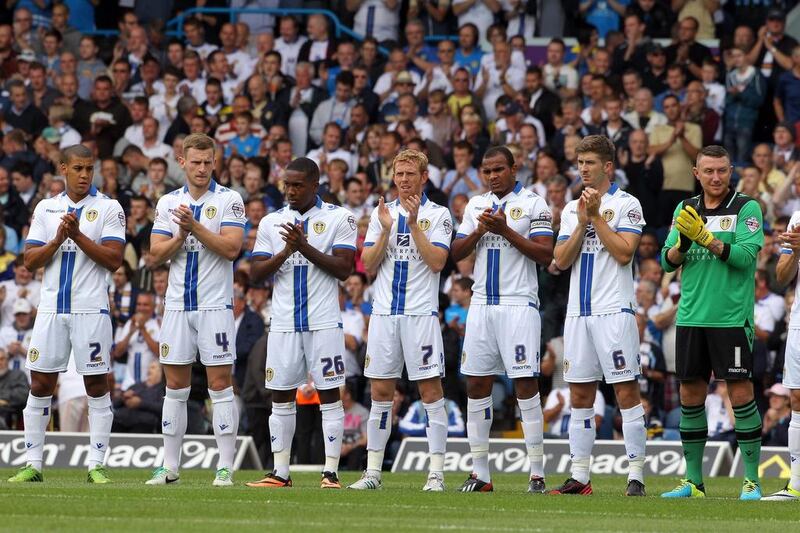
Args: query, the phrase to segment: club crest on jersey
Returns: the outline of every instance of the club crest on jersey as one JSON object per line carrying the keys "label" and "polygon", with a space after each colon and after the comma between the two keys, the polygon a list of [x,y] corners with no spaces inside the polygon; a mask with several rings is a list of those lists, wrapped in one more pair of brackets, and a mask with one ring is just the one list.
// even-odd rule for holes
{"label": "club crest on jersey", "polygon": [[748,229],[752,233],[756,232],[760,227],[760,223],[756,217],[750,217],[745,220],[745,224]]}
{"label": "club crest on jersey", "polygon": [[265,377],[268,382],[272,380],[274,377],[275,372],[274,371],[272,368],[267,368],[265,372]]}
{"label": "club crest on jersey", "polygon": [[313,229],[316,234],[321,234],[325,231],[326,227],[325,223],[320,221],[313,223]]}
{"label": "club crest on jersey", "polygon": [[732,221],[731,217],[724,217],[720,222],[720,228],[725,231],[729,229],[732,225]]}
{"label": "club crest on jersey", "polygon": [[28,352],[28,358],[31,363],[35,362],[38,360],[40,353],[36,348],[30,348]]}
{"label": "club crest on jersey", "polygon": [[426,231],[430,228],[431,224],[430,220],[428,219],[422,219],[418,221],[418,225],[421,231]]}
{"label": "club crest on jersey", "polygon": [[604,221],[609,222],[614,218],[614,211],[610,209],[609,209],[602,211],[602,217]]}
{"label": "club crest on jersey", "polygon": [[91,209],[87,212],[86,217],[87,221],[92,222],[93,222],[97,219],[99,214],[97,210],[95,209]]}
{"label": "club crest on jersey", "polygon": [[370,356],[368,354],[365,357],[364,369],[368,368],[371,360]]}
{"label": "club crest on jersey", "polygon": [[216,207],[212,206],[206,207],[205,214],[208,219],[212,219],[216,216],[217,211]]}
{"label": "club crest on jersey", "polygon": [[164,343],[162,343],[160,347],[160,354],[162,358],[166,357],[169,353],[170,349],[168,344]]}
{"label": "club crest on jersey", "polygon": [[511,218],[516,221],[520,219],[523,215],[523,211],[521,208],[517,207],[513,207],[509,212]]}

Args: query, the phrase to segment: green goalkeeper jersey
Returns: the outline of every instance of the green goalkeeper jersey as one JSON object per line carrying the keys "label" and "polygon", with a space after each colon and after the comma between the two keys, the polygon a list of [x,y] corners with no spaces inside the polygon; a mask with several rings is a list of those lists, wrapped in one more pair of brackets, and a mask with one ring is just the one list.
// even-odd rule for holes
{"label": "green goalkeeper jersey", "polygon": [[[692,205],[706,222],[706,228],[713,233],[714,237],[726,245],[722,255],[718,257],[697,243],[692,244],[685,258],[681,275],[681,292],[677,317],[677,326],[731,327],[751,327],[754,323],[754,278],[758,253],[763,245],[762,213],[759,204],[751,198],[732,189],[717,209],[706,209],[701,195],[682,201],[674,210],[673,223],[684,205]],[[661,264],[667,272],[675,271],[677,267],[667,262],[667,251],[677,243],[679,234],[676,228],[672,226],[661,255]]]}

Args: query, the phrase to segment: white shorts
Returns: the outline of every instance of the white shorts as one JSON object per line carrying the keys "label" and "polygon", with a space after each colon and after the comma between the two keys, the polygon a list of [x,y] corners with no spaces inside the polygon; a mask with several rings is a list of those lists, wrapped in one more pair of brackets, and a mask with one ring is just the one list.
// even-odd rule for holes
{"label": "white shorts", "polygon": [[592,316],[566,317],[564,335],[564,380],[569,383],[582,383],[598,381],[605,377],[605,381],[610,384],[634,380],[641,374],[639,351],[640,344],[638,330],[634,313],[621,312],[615,314]]}
{"label": "white shorts", "polygon": [[293,390],[305,384],[310,373],[316,388],[320,390],[335,389],[345,384],[345,369],[344,356],[345,350],[343,329],[338,327],[304,332],[283,332],[271,331],[268,338],[265,380],[265,388],[273,390]]}
{"label": "white shorts", "polygon": [[112,345],[112,328],[110,316],[106,313],[76,314],[62,314],[39,312],[36,317],[32,333],[26,366],[29,370],[45,373],[66,372],[71,351],[74,355],[77,373],[84,375],[97,375],[109,373],[110,368],[110,356]]}
{"label": "white shorts", "polygon": [[188,365],[194,363],[199,350],[201,364],[207,366],[232,365],[236,358],[235,340],[236,332],[232,309],[191,311],[166,310],[161,327],[159,348],[160,362],[167,365]]}
{"label": "white shorts", "polygon": [[538,377],[540,369],[540,347],[541,323],[538,309],[532,306],[480,305],[472,304],[468,312],[461,362],[461,373],[470,376],[487,376],[506,373],[509,378]]}
{"label": "white shorts", "polygon": [[785,387],[796,390],[800,388],[800,329],[789,328],[787,335],[785,353],[785,358],[782,383]]}
{"label": "white shorts", "polygon": [[372,315],[369,323],[367,352],[365,363],[364,375],[369,378],[386,379],[397,379],[402,377],[403,365],[405,364],[409,379],[415,381],[444,376],[443,344],[438,316]]}

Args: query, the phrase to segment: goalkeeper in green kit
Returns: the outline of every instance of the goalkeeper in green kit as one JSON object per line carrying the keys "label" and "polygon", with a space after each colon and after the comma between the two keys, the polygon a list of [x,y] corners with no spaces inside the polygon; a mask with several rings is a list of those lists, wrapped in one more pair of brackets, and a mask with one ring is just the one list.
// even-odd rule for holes
{"label": "goalkeeper in green kit", "polygon": [[680,385],[681,418],[680,430],[687,470],[686,476],[675,489],[661,495],[668,498],[693,498],[705,496],[702,473],[704,449],[708,432],[705,402],[710,378],[725,380],[735,416],[735,431],[745,470],[745,478],[740,496],[740,500],[759,500],[762,494],[758,474],[762,427],[760,415],[757,410],[751,381],[753,365],[752,348],[754,333],[754,279],[757,255],[763,244],[762,215],[759,203],[729,186],[733,168],[727,151],[719,146],[707,146],[699,152],[693,171],[702,188],[702,194],[679,203],[674,213],[674,222],[662,252],[661,262],[668,273],[682,267],[681,292],[677,317],[676,346],[676,370]]}

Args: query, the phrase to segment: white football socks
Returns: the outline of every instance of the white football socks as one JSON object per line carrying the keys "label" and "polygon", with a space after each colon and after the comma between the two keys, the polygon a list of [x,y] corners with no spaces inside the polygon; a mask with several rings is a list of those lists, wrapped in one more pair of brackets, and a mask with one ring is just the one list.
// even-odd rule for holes
{"label": "white football socks", "polygon": [[238,431],[239,415],[232,386],[220,391],[215,391],[208,389],[213,408],[212,422],[216,441],[219,451],[217,469],[227,468],[233,471],[233,465],[235,454],[236,440]]}
{"label": "white football socks", "polygon": [[795,490],[800,491],[800,412],[796,411],[792,411],[790,423],[788,431],[788,444],[791,462],[791,471],[790,486]]}
{"label": "white football socks", "polygon": [[528,399],[518,399],[518,403],[520,411],[524,438],[530,463],[530,475],[537,477],[544,478],[543,432],[544,423],[539,392],[536,395]]}
{"label": "white football socks", "polygon": [[480,399],[468,398],[467,433],[473,465],[473,473],[481,480],[487,483],[491,482],[491,477],[488,460],[490,434],[493,418],[493,404],[491,396]]}
{"label": "white football socks", "polygon": [[368,451],[367,464],[367,471],[374,475],[380,476],[385,452],[385,448],[391,433],[392,423],[392,401],[377,401],[373,400],[371,406],[367,427],[368,433],[367,453]]}
{"label": "white football socks", "polygon": [[27,451],[27,464],[41,472],[43,459],[43,447],[45,439],[45,432],[50,420],[50,411],[52,396],[41,397],[37,397],[30,393],[29,394],[26,406],[23,411],[24,425],[24,433]]}
{"label": "white football socks", "polygon": [[596,434],[595,423],[595,414],[593,406],[592,408],[571,408],[571,418],[569,424],[569,437],[570,451],[572,458],[572,468],[571,477],[577,481],[585,484],[589,482],[590,476],[590,466],[591,454],[595,439]]}
{"label": "white football socks", "polygon": [[99,397],[88,397],[88,419],[90,434],[90,448],[88,456],[88,469],[91,470],[97,466],[103,464],[104,458],[107,451],[114,416],[113,415],[110,393],[104,395]]}
{"label": "white football socks", "polygon": [[446,446],[448,427],[448,416],[445,407],[445,400],[442,398],[437,401],[432,403],[422,403],[427,415],[426,435],[428,440],[429,454],[429,472],[434,473],[443,474],[444,468],[444,457]]}
{"label": "white football socks", "polygon": [[325,461],[324,472],[330,472],[337,473],[340,460],[343,434],[344,430],[344,420],[345,414],[341,400],[333,403],[321,404],[320,406],[325,453]]}
{"label": "white football socks", "polygon": [[162,433],[164,444],[164,467],[174,472],[178,472],[180,465],[182,443],[187,427],[187,403],[191,388],[187,387],[180,389],[174,389],[166,388],[165,397],[162,410]]}
{"label": "white football socks", "polygon": [[629,462],[629,468],[628,481],[634,480],[644,483],[643,471],[646,454],[646,443],[647,433],[644,421],[645,412],[641,403],[629,409],[620,409],[622,420],[622,429],[626,452]]}
{"label": "white football socks", "polygon": [[269,429],[271,437],[271,447],[274,457],[274,466],[276,475],[284,479],[288,479],[290,471],[291,448],[296,426],[296,402],[287,402],[285,403],[273,403],[272,408],[272,413],[269,419]]}

